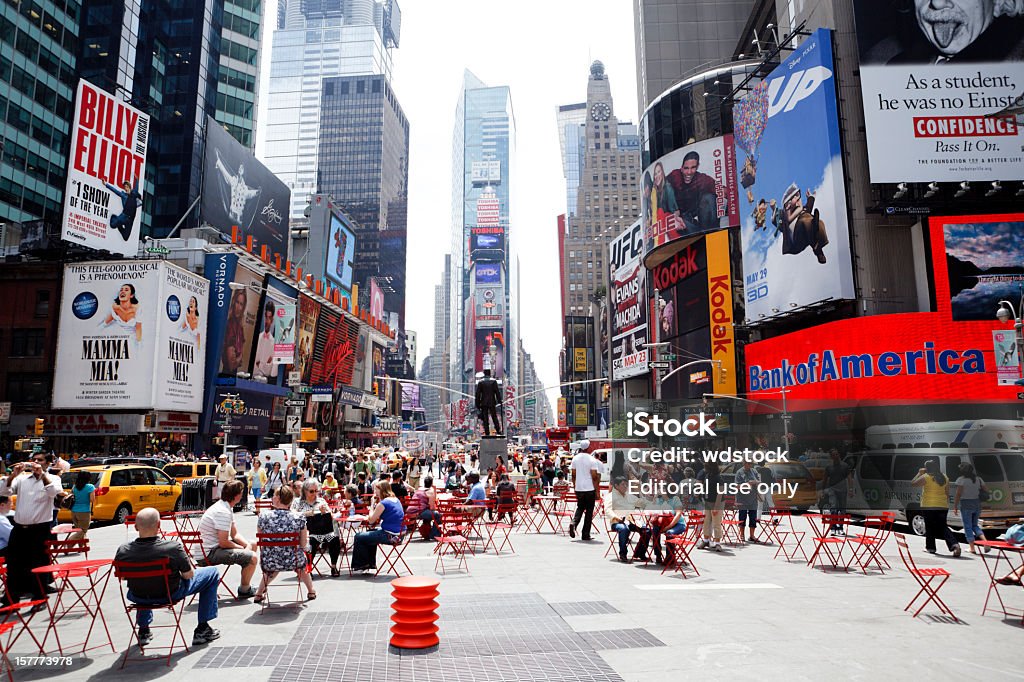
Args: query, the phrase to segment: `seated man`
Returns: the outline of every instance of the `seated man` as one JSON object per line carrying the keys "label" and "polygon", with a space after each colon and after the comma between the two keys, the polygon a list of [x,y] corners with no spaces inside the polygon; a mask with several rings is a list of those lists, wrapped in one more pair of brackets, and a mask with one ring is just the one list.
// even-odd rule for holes
{"label": "seated man", "polygon": [[255,572],[258,562],[255,543],[249,543],[238,531],[233,520],[233,507],[240,501],[244,491],[244,483],[237,479],[226,482],[222,488],[221,499],[206,510],[200,521],[198,529],[201,536],[200,555],[195,556],[198,564],[204,562],[209,565],[238,565],[242,567],[240,585],[237,592],[237,599],[245,599],[255,595],[256,591],[251,585],[251,579]]}
{"label": "seated man", "polygon": [[[175,540],[160,539],[160,514],[155,508],[147,507],[138,512],[135,522],[138,538],[119,547],[115,556],[116,562],[149,562],[168,558],[171,573],[165,586],[163,578],[128,578],[128,599],[137,604],[166,604],[169,588],[171,600],[175,603],[190,595],[199,593],[198,625],[194,632],[192,644],[195,646],[208,643],[219,638],[220,633],[208,624],[218,616],[217,587],[220,579],[215,567],[206,567],[193,570],[181,544]],[[136,613],[137,633],[140,648],[144,648],[153,638],[150,626],[152,619],[152,611],[139,609]]]}
{"label": "seated man", "polygon": [[393,493],[405,507],[409,493],[404,483],[404,476],[402,470],[395,470],[391,475],[391,488]]}
{"label": "seated man", "polygon": [[483,483],[481,482],[479,473],[474,471],[466,475],[466,482],[470,487],[470,491],[465,501],[465,505],[472,505],[479,508],[468,510],[475,516],[480,516],[484,513],[487,502],[487,497],[486,490]]}
{"label": "seated man", "polygon": [[[510,482],[508,474],[502,474],[495,490],[495,505],[507,508],[515,504],[516,490],[515,485]],[[489,511],[489,518],[494,519],[494,508]],[[508,517],[507,521],[512,522],[512,513],[505,512]],[[499,521],[503,520],[499,517]]]}
{"label": "seated man", "polygon": [[630,532],[640,533],[640,540],[634,552],[634,558],[640,558],[645,557],[651,533],[650,527],[641,527],[627,520],[630,512],[640,508],[639,500],[628,492],[627,478],[619,476],[613,482],[610,497],[606,502],[605,507],[610,529],[618,534],[619,550],[619,558],[621,562],[628,563],[627,549]]}
{"label": "seated man", "polygon": [[13,527],[9,515],[11,507],[10,497],[5,496],[0,496],[0,557],[5,557],[9,540]]}

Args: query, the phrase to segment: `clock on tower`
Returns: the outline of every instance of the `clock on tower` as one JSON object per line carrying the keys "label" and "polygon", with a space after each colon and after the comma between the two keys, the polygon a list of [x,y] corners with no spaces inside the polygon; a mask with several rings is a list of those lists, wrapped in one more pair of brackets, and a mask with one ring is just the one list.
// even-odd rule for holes
{"label": "clock on tower", "polygon": [[611,115],[611,108],[607,103],[599,102],[592,106],[591,111],[591,118],[596,121],[607,121]]}

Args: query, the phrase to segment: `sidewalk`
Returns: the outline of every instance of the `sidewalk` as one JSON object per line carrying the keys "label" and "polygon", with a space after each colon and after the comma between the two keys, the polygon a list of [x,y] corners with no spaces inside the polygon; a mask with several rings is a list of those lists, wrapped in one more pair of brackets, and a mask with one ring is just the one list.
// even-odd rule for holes
{"label": "sidewalk", "polygon": [[[100,648],[85,659],[75,655],[72,667],[18,670],[16,680],[183,679],[200,682],[240,675],[248,682],[431,680],[450,682],[496,680],[652,681],[687,673],[722,680],[891,678],[896,679],[1024,679],[1019,660],[1020,620],[980,614],[988,583],[980,557],[927,556],[921,538],[908,538],[920,567],[944,567],[954,574],[940,594],[963,622],[955,624],[930,607],[916,619],[901,610],[918,588],[901,564],[892,539],[884,552],[894,570],[885,573],[829,572],[773,558],[774,545],[743,545],[720,552],[693,551],[701,577],[661,576],[661,566],[626,565],[602,556],[609,545],[603,538],[588,543],[549,534],[512,535],[517,554],[470,556],[470,572],[441,575],[440,648],[430,653],[388,651],[391,576],[376,578],[317,578],[318,599],[298,607],[275,607],[261,616],[257,604],[224,600],[215,626],[223,635],[215,643],[174,655],[170,669],[161,662],[131,663],[120,672],[120,654],[131,633],[112,578],[103,607],[118,654]],[[90,530],[91,558],[111,557],[126,535],[123,525]],[[433,544],[416,540],[406,550],[406,560],[417,574],[434,575]],[[255,536],[255,516],[245,512],[235,516],[244,535]],[[182,626],[190,643],[196,619],[196,606],[186,607]],[[61,627],[62,640],[81,640],[80,624],[71,621]],[[1006,590],[1009,606],[1024,607],[1024,590]],[[33,655],[31,641],[23,636],[12,655]],[[171,633],[157,630],[155,644],[167,643]],[[228,584],[237,587],[238,568],[231,569]],[[288,588],[278,587],[277,596],[290,596]],[[277,583],[294,586],[294,577]]]}

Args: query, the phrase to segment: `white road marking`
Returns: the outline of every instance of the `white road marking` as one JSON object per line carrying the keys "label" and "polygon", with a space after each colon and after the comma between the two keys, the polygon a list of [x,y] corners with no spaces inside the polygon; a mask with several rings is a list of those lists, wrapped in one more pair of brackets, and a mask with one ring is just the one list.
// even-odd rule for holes
{"label": "white road marking", "polygon": [[647,584],[633,585],[636,589],[648,591],[683,590],[727,590],[750,589],[784,589],[780,585],[768,583],[727,584],[707,583],[695,583],[693,584]]}

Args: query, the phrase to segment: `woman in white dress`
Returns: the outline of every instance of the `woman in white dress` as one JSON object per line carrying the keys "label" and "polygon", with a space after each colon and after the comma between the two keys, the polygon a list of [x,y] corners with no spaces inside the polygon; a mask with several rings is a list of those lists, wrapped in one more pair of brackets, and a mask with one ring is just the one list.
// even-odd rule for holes
{"label": "woman in white dress", "polygon": [[189,303],[185,317],[182,321],[180,329],[185,334],[194,338],[197,350],[201,348],[201,343],[199,327],[199,319],[198,302],[195,296],[190,298]]}
{"label": "woman in white dress", "polygon": [[129,331],[134,331],[136,342],[141,344],[142,338],[142,324],[138,321],[139,305],[134,284],[126,283],[121,286],[112,306],[111,311],[101,323],[100,327],[106,327],[115,324]]}

